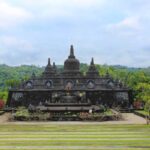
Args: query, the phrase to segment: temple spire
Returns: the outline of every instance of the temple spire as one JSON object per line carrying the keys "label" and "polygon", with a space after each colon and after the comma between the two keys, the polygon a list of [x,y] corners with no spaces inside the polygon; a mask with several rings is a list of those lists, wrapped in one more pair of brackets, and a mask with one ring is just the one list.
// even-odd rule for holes
{"label": "temple spire", "polygon": [[48,58],[48,66],[50,66],[51,65],[50,60],[50,58]]}
{"label": "temple spire", "polygon": [[56,67],[55,62],[53,62],[53,67]]}
{"label": "temple spire", "polygon": [[92,77],[98,77],[99,75],[99,73],[94,63],[94,58],[92,57],[89,68],[87,74],[87,76]]}
{"label": "temple spire", "polygon": [[108,79],[110,76],[109,71],[107,69],[105,77],[106,76]]}
{"label": "temple spire", "polygon": [[53,62],[53,68],[56,74],[57,71],[57,68],[55,64],[55,62]]}
{"label": "temple spire", "polygon": [[94,65],[94,58],[92,56],[91,65]]}
{"label": "temple spire", "polygon": [[34,71],[32,74],[32,75],[33,80],[36,76]]}
{"label": "temple spire", "polygon": [[74,54],[74,50],[73,45],[71,45],[70,50],[70,54],[69,58],[75,58]]}
{"label": "temple spire", "polygon": [[53,69],[56,69],[56,66],[54,61],[53,64]]}

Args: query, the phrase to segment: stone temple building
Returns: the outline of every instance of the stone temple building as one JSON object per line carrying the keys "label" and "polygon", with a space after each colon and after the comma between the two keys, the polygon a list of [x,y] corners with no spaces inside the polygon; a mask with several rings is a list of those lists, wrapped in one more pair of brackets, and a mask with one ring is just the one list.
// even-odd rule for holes
{"label": "stone temple building", "polygon": [[102,105],[110,107],[129,107],[132,102],[132,91],[127,87],[123,85],[120,81],[112,79],[112,78],[108,73],[104,76],[101,76],[94,63],[93,57],[89,66],[88,70],[84,76],[80,70],[80,63],[78,59],[74,56],[74,49],[72,45],[70,48],[70,53],[66,61],[65,59],[63,72],[59,72],[55,64],[51,65],[50,58],[48,59],[48,63],[44,71],[41,76],[37,76],[33,73],[30,79],[21,83],[18,87],[13,87],[9,90],[9,94],[6,106],[10,108],[15,108],[19,106],[24,106],[30,108],[39,109],[43,111],[47,111],[51,112],[52,111],[56,112],[63,111],[88,111],[91,109],[96,111],[100,108],[98,106]]}

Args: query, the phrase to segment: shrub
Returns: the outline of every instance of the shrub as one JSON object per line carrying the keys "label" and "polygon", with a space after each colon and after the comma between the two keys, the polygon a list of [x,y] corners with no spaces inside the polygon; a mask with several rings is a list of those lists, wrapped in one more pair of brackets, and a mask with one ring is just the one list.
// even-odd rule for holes
{"label": "shrub", "polygon": [[5,104],[3,100],[0,100],[0,110],[4,108]]}
{"label": "shrub", "polygon": [[17,111],[14,116],[15,119],[20,120],[29,120],[30,115],[28,111],[29,110],[24,107],[19,107]]}
{"label": "shrub", "polygon": [[0,99],[3,99],[1,100],[6,101],[8,96],[8,92],[6,91],[0,91]]}

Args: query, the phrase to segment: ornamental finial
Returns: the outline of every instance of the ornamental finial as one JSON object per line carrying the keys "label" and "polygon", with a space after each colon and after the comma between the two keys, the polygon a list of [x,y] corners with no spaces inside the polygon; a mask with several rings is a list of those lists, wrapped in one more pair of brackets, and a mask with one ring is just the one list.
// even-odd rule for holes
{"label": "ornamental finial", "polygon": [[48,66],[52,65],[50,63],[50,58],[48,58]]}
{"label": "ornamental finial", "polygon": [[94,58],[92,56],[91,65],[94,65]]}
{"label": "ornamental finial", "polygon": [[69,58],[75,58],[74,54],[74,50],[73,45],[71,45],[70,50],[70,54]]}

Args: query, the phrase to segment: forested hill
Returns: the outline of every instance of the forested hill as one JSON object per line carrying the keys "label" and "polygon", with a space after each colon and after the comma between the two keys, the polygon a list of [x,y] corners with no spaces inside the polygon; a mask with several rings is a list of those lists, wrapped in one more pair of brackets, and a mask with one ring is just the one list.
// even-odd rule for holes
{"label": "forested hill", "polygon": [[[146,68],[132,68],[121,66],[116,66],[100,65],[96,65],[97,68],[101,76],[105,76],[106,72],[108,72],[114,79],[118,79],[122,81],[125,84],[132,88],[136,91],[135,96],[138,99],[146,100],[150,99],[150,67]],[[0,98],[6,99],[7,97],[7,93],[9,85],[10,84],[13,82],[14,83],[18,83],[23,79],[27,79],[32,75],[33,71],[36,75],[37,76],[41,75],[44,70],[44,67],[41,67],[32,65],[28,66],[29,65],[23,65],[15,67],[4,65],[0,65]],[[81,72],[85,73],[88,69],[88,65],[86,64],[81,64],[80,68]],[[57,67],[60,73],[63,69],[63,65],[62,65],[57,66]]]}
{"label": "forested hill", "polygon": [[13,67],[5,65],[0,65],[0,88],[3,88],[7,80],[20,80],[25,78],[29,78],[27,77],[31,76],[32,72],[34,72],[38,75],[42,73],[43,69],[43,68],[31,65],[31,66],[24,65],[15,67]]}

